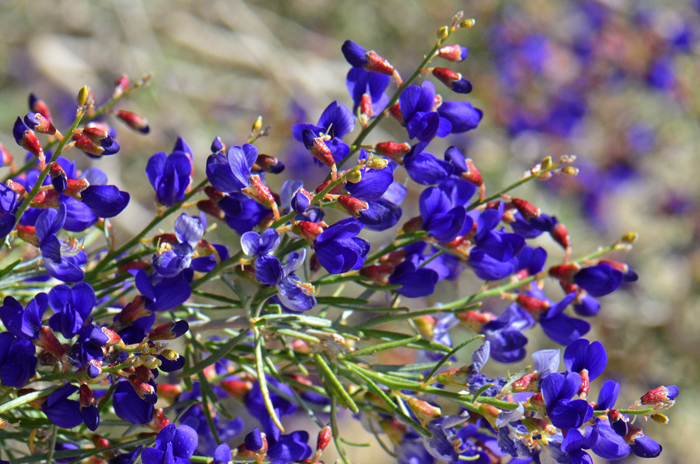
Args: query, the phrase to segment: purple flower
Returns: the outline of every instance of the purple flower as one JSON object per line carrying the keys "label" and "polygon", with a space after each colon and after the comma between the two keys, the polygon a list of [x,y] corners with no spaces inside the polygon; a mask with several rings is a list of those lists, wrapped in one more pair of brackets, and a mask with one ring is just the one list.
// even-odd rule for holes
{"label": "purple flower", "polygon": [[354,67],[348,72],[346,82],[347,89],[354,101],[353,114],[357,113],[358,107],[364,95],[368,96],[372,104],[372,115],[375,116],[381,113],[385,108],[389,100],[389,98],[385,91],[390,82],[391,77],[387,75],[367,71],[361,68]]}
{"label": "purple flower", "polygon": [[525,245],[525,240],[520,234],[508,233],[502,230],[493,230],[500,222],[503,214],[504,206],[502,202],[497,209],[487,209],[478,216],[475,240],[476,246],[471,250],[468,262],[478,277],[484,280],[497,280],[506,277],[515,271],[517,262],[516,258]]}
{"label": "purple flower", "polygon": [[82,203],[88,207],[96,217],[103,218],[109,218],[114,217],[121,213],[127,206],[130,200],[130,196],[128,192],[120,191],[115,185],[90,185],[80,193]]}
{"label": "purple flower", "polygon": [[[256,382],[252,389],[246,396],[244,400],[245,405],[249,413],[258,419],[264,432],[267,436],[268,444],[275,443],[280,439],[281,433],[280,429],[273,423],[265,405],[262,395],[259,382]],[[273,390],[270,394],[270,398],[273,406],[279,417],[291,414],[296,410],[296,405],[281,396],[277,394]],[[293,396],[291,390],[287,385],[277,382],[275,379],[268,376],[266,381],[276,389],[280,391],[289,397]]]}
{"label": "purple flower", "polygon": [[571,400],[572,397],[579,392],[582,383],[580,375],[576,373],[570,373],[564,374],[553,373],[546,377],[542,383],[542,393],[548,415],[553,425],[564,430],[574,429],[578,428],[593,416],[593,408],[584,400],[579,399]]}
{"label": "purple flower", "polygon": [[173,151],[169,156],[162,152],[156,153],[149,160],[146,169],[147,176],[156,193],[157,202],[168,207],[184,199],[185,192],[192,182],[192,175],[193,167],[190,153],[177,149],[186,146],[177,142]]}
{"label": "purple flower", "polygon": [[463,133],[475,129],[479,124],[483,116],[483,111],[474,107],[471,103],[463,101],[445,101],[436,109],[441,119],[449,123],[444,125],[450,127],[449,133]]}
{"label": "purple flower", "polygon": [[316,306],[317,302],[314,295],[313,286],[306,284],[294,273],[303,263],[306,256],[306,249],[302,248],[300,252],[296,252],[290,253],[287,263],[284,264],[282,271],[283,276],[281,280],[277,285],[278,294],[270,300],[274,303],[280,303],[287,312],[296,313],[306,311]]}
{"label": "purple flower", "polygon": [[[134,389],[130,382],[126,381],[120,381],[115,390],[113,396],[113,403],[115,412],[119,418],[133,424],[148,424],[152,420],[154,409],[153,405],[156,401],[148,402],[141,398]],[[156,386],[153,382],[152,386]]]}
{"label": "purple flower", "polygon": [[206,169],[207,177],[213,186],[218,190],[225,193],[237,193],[249,186],[252,173],[251,169],[256,162],[258,155],[258,151],[256,147],[248,143],[241,146],[234,146],[229,149],[227,153],[217,152],[211,155],[207,158]]}
{"label": "purple flower", "polygon": [[191,294],[191,288],[188,281],[182,272],[173,278],[156,278],[156,282],[155,286],[144,270],[137,270],[135,277],[135,285],[144,297],[148,300],[146,308],[152,311],[161,311],[173,309],[187,300]]}
{"label": "purple flower", "polygon": [[195,249],[203,237],[206,226],[206,221],[204,215],[200,217],[192,216],[183,213],[175,220],[175,233],[178,243],[172,244],[168,244],[157,251],[153,256],[153,265],[157,272],[164,277],[168,278],[177,276],[181,271],[190,267]]}
{"label": "purple flower", "polygon": [[214,460],[213,464],[231,464],[231,450],[228,444],[223,443],[217,447],[213,455]]}
{"label": "purple flower", "polygon": [[109,461],[109,464],[133,464],[137,456],[141,453],[142,446],[138,446],[138,447],[131,451],[127,453],[120,453],[114,458]]}
{"label": "purple flower", "polygon": [[607,363],[607,355],[605,349],[601,343],[597,341],[591,343],[585,339],[578,339],[567,346],[563,356],[567,371],[580,373],[584,370],[587,370],[588,376],[591,381],[601,375],[605,368]]}
{"label": "purple flower", "polygon": [[435,136],[444,137],[450,133],[452,129],[452,125],[448,119],[442,117],[438,112],[434,111],[436,93],[434,85],[429,81],[424,81],[421,86],[415,85],[408,86],[402,93],[399,99],[399,104],[404,123],[407,128],[409,139],[417,138],[421,142],[430,142]]}
{"label": "purple flower", "polygon": [[56,236],[65,223],[67,213],[65,204],[60,204],[58,209],[48,209],[42,212],[37,219],[35,229],[37,239],[48,275],[65,282],[78,282],[83,280],[85,274],[81,267],[87,263],[87,256],[80,248],[76,242],[61,242]]}
{"label": "purple flower", "polygon": [[[442,242],[449,242],[455,239],[462,231],[465,227],[465,222],[467,218],[466,211],[463,205],[455,205],[445,191],[437,187],[429,187],[421,193],[419,201],[421,216],[423,220],[423,229],[429,231],[431,236]],[[469,218],[469,230],[473,221]]]}
{"label": "purple flower", "polygon": [[481,332],[490,343],[490,356],[498,362],[507,363],[517,362],[525,358],[526,352],[524,347],[529,340],[521,332],[536,325],[534,319],[523,309],[514,303],[507,308],[495,319],[482,327]]}
{"label": "purple flower", "polygon": [[35,355],[36,349],[30,340],[22,339],[18,339],[9,332],[4,332],[0,334],[0,382],[5,386],[18,388],[22,388],[36,372],[37,359]]}
{"label": "purple flower", "polygon": [[420,145],[416,145],[404,158],[404,166],[412,180],[423,185],[434,185],[450,176],[454,171],[454,167],[448,161],[440,160],[430,153],[421,150]]}
{"label": "purple flower", "polygon": [[286,462],[298,461],[302,461],[311,456],[312,451],[311,447],[307,444],[309,439],[309,433],[305,431],[296,431],[289,434],[281,435],[276,439],[269,439],[267,455],[270,459],[277,461],[278,460]]}
{"label": "purple flower", "polygon": [[412,255],[396,267],[388,280],[391,285],[402,285],[401,288],[396,289],[396,292],[408,298],[416,298],[430,295],[434,292],[435,286],[439,278],[438,273],[431,269],[418,267],[416,262],[419,257],[418,255]]}
{"label": "purple flower", "polygon": [[585,290],[593,297],[600,297],[611,293],[619,287],[622,282],[624,277],[623,273],[615,269],[607,263],[602,263],[582,269],[574,275],[574,281],[577,285]]}
{"label": "purple flower", "polygon": [[75,400],[69,400],[68,397],[78,391],[78,387],[71,384],[66,385],[50,394],[45,402],[41,406],[42,410],[50,421],[57,426],[65,428],[72,428],[82,423],[83,419],[80,410],[80,403]]}
{"label": "purple flower", "polygon": [[574,291],[559,302],[540,315],[538,320],[542,328],[546,335],[556,342],[562,345],[567,346],[577,340],[584,335],[590,330],[590,324],[583,320],[573,318],[563,313],[564,309],[577,297]]}
{"label": "purple flower", "polygon": [[42,318],[45,312],[48,307],[49,299],[45,293],[42,292],[37,294],[28,304],[26,309],[14,298],[10,296],[5,297],[3,304],[0,308],[0,317],[5,327],[10,333],[19,338],[33,340],[38,338],[42,325]]}
{"label": "purple flower", "polygon": [[338,274],[353,270],[360,269],[363,265],[371,244],[366,240],[355,236],[362,230],[363,226],[360,222],[352,218],[346,218],[329,227],[317,237],[314,247],[320,263],[330,274]]}
{"label": "purple flower", "polygon": [[49,303],[55,314],[49,319],[49,326],[56,332],[60,332],[65,338],[69,339],[79,333],[84,325],[88,322],[90,315],[96,303],[96,296],[92,287],[88,284],[84,282],[80,282],[73,287],[63,284],[57,286],[51,289],[49,293]]}
{"label": "purple flower", "polygon": [[198,436],[196,431],[187,425],[182,425],[176,428],[175,424],[169,424],[158,433],[154,447],[144,449],[141,456],[144,462],[170,464],[188,464],[198,444]]}
{"label": "purple flower", "polygon": [[332,154],[334,161],[338,162],[345,158],[349,153],[349,146],[340,139],[351,133],[355,126],[355,119],[352,112],[344,105],[334,101],[323,112],[316,125],[305,123],[295,124],[292,129],[293,137],[300,142],[304,142],[303,132],[310,129],[315,137],[322,137],[329,136],[331,139],[325,142]]}
{"label": "purple flower", "polygon": [[255,258],[254,264],[257,280],[264,285],[277,285],[284,278],[282,265],[279,259],[271,253],[280,245],[280,238],[278,232],[274,229],[266,229],[261,235],[254,231],[245,232],[241,237],[241,246],[243,251],[247,256]]}

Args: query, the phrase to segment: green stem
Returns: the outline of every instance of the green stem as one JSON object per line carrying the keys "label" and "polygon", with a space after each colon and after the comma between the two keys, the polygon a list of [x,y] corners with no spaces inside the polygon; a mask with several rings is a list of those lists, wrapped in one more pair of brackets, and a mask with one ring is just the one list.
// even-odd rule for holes
{"label": "green stem", "polygon": [[261,394],[263,398],[265,406],[274,424],[284,433],[284,429],[275,411],[274,405],[272,404],[264,370],[264,361],[262,351],[262,346],[264,338],[257,328],[258,327],[253,326],[253,330],[255,338],[255,352],[256,372],[258,377],[258,381],[260,385]]}
{"label": "green stem", "polygon": [[331,426],[333,438],[338,453],[342,460],[344,464],[351,464],[347,456],[340,440],[340,436],[337,418],[337,399],[336,395],[331,395],[330,402],[331,400]]}
{"label": "green stem", "polygon": [[15,215],[16,222],[18,222],[25,211],[29,208],[30,204],[38,194],[42,186],[45,179],[49,173],[50,168],[50,164],[58,159],[62,153],[65,146],[70,139],[73,133],[81,121],[85,113],[84,107],[80,107],[72,124],[62,140],[60,142],[57,149],[50,160],[46,164],[45,168],[41,172],[35,184],[29,194],[27,198],[24,198]]}
{"label": "green stem", "polygon": [[26,394],[6,403],[0,405],[0,414],[40,398],[47,396],[54,391],[59,389],[62,385],[56,385],[40,391],[36,391]]}
{"label": "green stem", "polygon": [[53,460],[53,455],[54,455],[57,437],[58,431],[58,427],[54,424],[52,427],[51,438],[49,447],[47,460],[47,464],[52,464]]}

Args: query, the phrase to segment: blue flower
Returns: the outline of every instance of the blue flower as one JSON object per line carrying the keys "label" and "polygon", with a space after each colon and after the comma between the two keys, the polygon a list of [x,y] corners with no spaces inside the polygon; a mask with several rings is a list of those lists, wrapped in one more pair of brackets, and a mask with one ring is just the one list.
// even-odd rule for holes
{"label": "blue flower", "polygon": [[78,387],[71,384],[66,384],[65,386],[51,393],[41,407],[42,410],[50,421],[57,426],[65,428],[72,428],[82,423],[83,419],[80,410],[80,405],[78,401],[67,399],[73,394],[78,391]]}
{"label": "blue flower", "polygon": [[10,296],[5,297],[3,304],[0,308],[0,317],[6,329],[12,334],[17,337],[32,340],[39,338],[40,331],[42,326],[42,319],[45,312],[48,307],[49,299],[45,293],[42,292],[37,294],[27,305],[26,309],[14,298]]}
{"label": "blue flower", "polygon": [[153,265],[157,272],[164,277],[168,278],[177,276],[182,271],[190,267],[195,250],[203,236],[206,226],[206,221],[203,215],[200,217],[190,216],[184,213],[175,220],[175,236],[178,243],[161,245],[161,247],[153,256]]}
{"label": "blue flower", "polygon": [[314,247],[320,263],[330,274],[337,274],[360,269],[363,265],[370,248],[370,243],[366,240],[355,236],[362,230],[363,226],[360,222],[352,218],[346,218],[329,227],[316,238]]}
{"label": "blue flower", "polygon": [[55,313],[49,320],[49,325],[54,332],[59,332],[68,340],[80,332],[84,325],[89,321],[91,313],[96,303],[96,296],[92,287],[88,284],[84,282],[80,282],[73,287],[63,284],[57,286],[51,289],[49,293],[49,304]]}
{"label": "blue flower", "polygon": [[438,112],[434,111],[436,100],[436,93],[434,85],[429,81],[424,81],[421,86],[415,85],[408,86],[401,94],[399,101],[400,111],[410,139],[417,138],[421,142],[430,142],[435,136],[444,137],[450,133],[452,129],[452,125],[448,119],[442,117]]}
{"label": "blue flower", "polygon": [[213,464],[231,464],[231,450],[228,444],[223,443],[217,447],[214,452],[213,457],[214,459]]}
{"label": "blue flower", "polygon": [[582,269],[574,275],[574,281],[577,285],[585,290],[594,297],[600,297],[611,293],[618,288],[623,281],[624,277],[623,273],[615,269],[610,265],[606,263],[602,263]]}
{"label": "blue flower", "polygon": [[[268,444],[275,443],[280,439],[281,433],[280,429],[273,423],[265,405],[262,395],[259,382],[256,382],[252,389],[243,400],[249,413],[258,419],[267,437]],[[273,406],[279,417],[291,414],[296,410],[296,404],[271,391],[270,396]],[[268,376],[267,383],[273,385],[274,389],[280,391],[290,397],[294,396],[289,387]]]}
{"label": "blue flower", "polygon": [[266,229],[261,235],[254,231],[245,232],[241,237],[241,246],[244,253],[248,256],[255,258],[254,264],[257,280],[264,285],[276,285],[281,282],[283,275],[283,269],[280,260],[275,256],[272,253],[280,243],[280,238],[278,232],[274,229]]}
{"label": "blue flower", "polygon": [[241,146],[234,146],[229,149],[227,153],[217,152],[211,155],[207,158],[206,169],[207,177],[213,186],[218,190],[224,193],[237,193],[249,186],[252,174],[251,170],[257,159],[258,155],[258,149],[253,145],[248,143]]}
{"label": "blue flower", "polygon": [[605,349],[601,343],[597,341],[591,343],[585,339],[578,339],[567,346],[564,355],[564,361],[568,372],[575,372],[580,373],[584,370],[587,370],[589,380],[593,380],[602,374],[607,364],[607,355]]}
{"label": "blue flower", "polygon": [[562,345],[567,346],[580,338],[590,330],[590,324],[583,320],[573,318],[563,313],[564,309],[574,300],[576,294],[572,292],[566,296],[558,303],[552,306],[547,310],[539,315],[538,321],[546,335],[556,342]]}
{"label": "blue flower", "polygon": [[450,129],[450,133],[463,133],[475,129],[479,124],[483,116],[483,111],[474,107],[471,103],[463,101],[445,101],[437,108],[437,112],[442,120],[446,120],[449,124]]}
{"label": "blue flower", "polygon": [[66,206],[62,202],[57,210],[53,209],[48,209],[42,212],[36,220],[35,231],[38,244],[44,259],[44,265],[49,275],[65,282],[78,282],[83,280],[85,274],[81,267],[87,263],[87,257],[75,239],[69,242],[62,242],[56,236],[65,223],[67,211]]}
{"label": "blue flower", "polygon": [[0,334],[0,382],[5,386],[9,387],[22,388],[36,372],[37,359],[35,355],[36,349],[30,340],[22,339],[18,339],[9,332],[4,332]]}
{"label": "blue flower", "polygon": [[146,169],[146,173],[152,186],[156,193],[157,202],[162,205],[169,207],[178,202],[184,199],[185,193],[192,181],[192,175],[193,167],[190,153],[177,149],[185,146],[177,142],[172,154],[168,155],[164,152],[160,152],[153,155],[149,160]]}
{"label": "blue flower", "polygon": [[303,135],[305,130],[310,130],[314,136],[324,138],[327,136],[331,139],[324,142],[330,150],[333,158],[335,162],[339,162],[349,154],[349,146],[341,140],[355,128],[355,119],[352,112],[344,105],[334,101],[323,112],[316,125],[305,123],[295,124],[292,128],[292,132],[295,139],[300,142],[305,142]]}
{"label": "blue flower", "polygon": [[420,145],[416,145],[403,159],[405,169],[411,178],[416,182],[423,185],[434,185],[450,176],[454,171],[453,165],[446,161],[440,160],[430,153],[423,151]]}
{"label": "blue flower", "polygon": [[378,55],[373,51],[368,51],[352,40],[346,40],[342,45],[341,50],[348,63],[355,67],[382,74],[393,75],[395,71],[392,65],[385,59]]}
{"label": "blue flower", "polygon": [[113,404],[116,415],[120,418],[132,424],[148,424],[152,419],[154,411],[153,403],[145,401],[139,395],[129,381],[119,381],[113,395]]}
{"label": "blue flower", "polygon": [[310,457],[312,452],[311,447],[307,444],[309,439],[309,433],[305,431],[296,431],[289,434],[281,435],[277,438],[268,440],[268,447],[267,456],[271,459],[277,461],[291,462],[302,461]]}
{"label": "blue flower", "polygon": [[[450,242],[460,235],[465,227],[465,222],[467,218],[466,211],[463,205],[455,205],[445,191],[437,187],[429,187],[421,193],[419,201],[421,216],[423,220],[423,229],[429,231],[431,236],[442,242]],[[470,230],[473,221],[469,218],[469,223],[466,228]]]}
{"label": "blue flower", "polygon": [[542,383],[542,394],[546,407],[548,415],[553,425],[564,430],[574,429],[578,428],[590,419],[593,415],[593,408],[584,400],[579,399],[571,400],[572,397],[579,392],[582,383],[580,375],[576,373],[571,373],[563,374],[553,373],[546,377]]}
{"label": "blue flower", "polygon": [[507,308],[494,320],[484,325],[481,330],[485,337],[490,342],[491,348],[491,355],[496,361],[504,363],[510,363],[522,360],[526,354],[525,346],[528,341],[527,337],[522,334],[522,331],[534,326],[535,322],[531,315],[514,303]]}
{"label": "blue flower", "polygon": [[182,425],[176,428],[175,424],[169,424],[158,433],[155,444],[153,448],[145,448],[142,453],[141,457],[144,462],[164,464],[188,464],[190,459],[194,453],[198,443],[198,436],[196,431],[187,425]]}
{"label": "blue flower", "polygon": [[173,309],[187,300],[191,294],[191,288],[183,273],[178,274],[176,277],[156,279],[155,286],[144,270],[138,270],[135,276],[135,285],[141,293],[148,301],[145,307],[151,311],[161,311]]}
{"label": "blue flower", "polygon": [[349,93],[354,100],[353,114],[357,113],[358,107],[364,96],[367,95],[371,104],[371,112],[370,116],[375,116],[381,113],[385,108],[389,100],[389,98],[385,91],[391,80],[390,76],[382,74],[367,71],[361,68],[351,68],[347,75],[346,84]]}
{"label": "blue flower", "polygon": [[299,253],[295,252],[291,253],[288,257],[288,261],[283,265],[283,276],[281,280],[277,285],[278,294],[270,300],[274,303],[280,303],[287,312],[296,313],[306,311],[316,306],[317,302],[314,293],[314,288],[309,284],[304,283],[294,272],[302,265],[306,256],[306,249],[303,247]]}

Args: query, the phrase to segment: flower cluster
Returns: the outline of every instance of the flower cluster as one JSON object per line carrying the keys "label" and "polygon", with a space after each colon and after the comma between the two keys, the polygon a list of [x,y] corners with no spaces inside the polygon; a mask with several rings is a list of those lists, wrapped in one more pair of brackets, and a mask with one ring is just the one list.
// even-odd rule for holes
{"label": "flower cluster", "polygon": [[[476,165],[455,146],[439,151],[439,140],[476,129],[485,113],[462,98],[474,87],[458,70],[431,66],[433,59],[455,64],[467,59],[467,47],[445,41],[475,23],[458,13],[450,25],[439,29],[437,42],[408,81],[385,58],[349,40],[340,49],[349,64],[347,103],[332,101],[315,122],[296,123],[290,135],[308,165],[327,177],[318,185],[292,178],[283,182],[278,194],[274,177],[285,172],[285,163],[255,145],[270,132],[258,118],[244,144],[228,146],[217,136],[206,151],[177,139],[171,153],[159,152],[148,159],[145,175],[154,191],[156,217],[119,247],[109,220],[126,210],[131,196],[110,183],[97,167],[81,171],[64,154],[73,147],[96,159],[119,152],[116,130],[104,119],[111,114],[141,134],[149,133],[148,123],[135,113],[111,107],[148,82],[119,77],[110,101],[97,108],[87,86],[79,92],[75,121],[64,134],[57,129],[46,104],[32,94],[27,116],[18,118],[13,131],[17,144],[29,152],[24,166],[17,170],[7,149],[1,149],[11,172],[0,190],[0,231],[8,246],[27,242],[26,254],[0,271],[0,286],[7,294],[0,309],[0,378],[4,398],[15,397],[0,405],[3,429],[35,429],[28,437],[9,431],[38,460],[94,458],[95,462],[142,463],[318,462],[332,440],[344,462],[348,462],[338,422],[342,408],[350,410],[373,435],[387,435],[400,462],[498,462],[503,455],[535,462],[591,462],[587,449],[606,459],[658,456],[662,449],[631,420],[636,415],[667,421],[659,411],[673,406],[678,387],[657,387],[628,409],[614,409],[620,384],[604,381],[597,403],[588,402],[590,382],[601,376],[608,360],[602,344],[584,339],[604,297],[638,278],[628,265],[605,257],[610,252],[629,249],[637,236],[632,233],[588,255],[573,259],[573,242],[563,221],[509,192],[524,182],[577,175],[573,156],[546,157],[509,186],[487,196],[487,184]],[[559,373],[559,349],[534,352],[535,370],[491,379],[482,370],[489,359],[509,364],[526,358],[528,338],[522,333],[537,326],[555,343],[564,347],[565,372]],[[440,280],[478,281],[482,290],[414,312],[399,303],[439,295]],[[414,363],[400,366],[375,363],[374,354],[400,347],[416,350]],[[402,139],[363,143],[380,121],[395,125]],[[289,429],[300,412],[313,419],[319,429],[314,449],[309,431]],[[461,347],[483,338],[467,366],[449,368]],[[255,427],[243,436],[246,421],[230,413],[233,402],[241,403]],[[195,185],[195,153],[206,153],[205,178]],[[488,297],[510,302],[502,311],[479,308]],[[474,331],[474,337],[455,347],[451,338],[462,328]],[[552,260],[543,246],[548,240],[563,249],[563,259]],[[384,323],[406,324],[413,334],[375,328]],[[131,426],[121,435],[101,425],[108,421]],[[433,76],[447,93],[444,98],[431,80],[415,83],[419,76]],[[543,290],[547,280],[561,287],[560,297]],[[373,245],[365,229],[391,240]],[[410,190],[418,190],[416,205],[406,205]],[[460,410],[443,415],[448,400]],[[224,223],[229,228],[216,236],[211,231]],[[403,218],[404,209],[420,212],[416,217]],[[38,444],[37,434],[51,439]]]}

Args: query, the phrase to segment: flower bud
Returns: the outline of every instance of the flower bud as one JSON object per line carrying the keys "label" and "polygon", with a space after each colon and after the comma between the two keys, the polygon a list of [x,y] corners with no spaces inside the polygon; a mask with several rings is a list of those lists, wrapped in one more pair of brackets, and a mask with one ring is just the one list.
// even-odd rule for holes
{"label": "flower bud", "polygon": [[47,326],[42,326],[40,330],[39,339],[38,341],[35,341],[36,345],[37,345],[44,349],[50,354],[57,358],[61,358],[66,352],[66,347],[62,345],[56,337],[51,329]]}
{"label": "flower bud", "polygon": [[543,312],[549,309],[551,305],[547,301],[538,299],[534,297],[527,295],[523,294],[519,294],[515,300],[518,305],[527,311],[532,314],[538,314]]}
{"label": "flower bud", "polygon": [[329,426],[325,426],[319,433],[317,439],[316,451],[324,451],[330,443],[332,439],[332,431]]}
{"label": "flower bud", "polygon": [[449,35],[449,30],[448,26],[443,26],[439,28],[437,32],[437,36],[439,40],[443,40],[447,38]]}
{"label": "flower bud", "polygon": [[392,159],[393,160],[400,163],[405,155],[411,150],[411,145],[407,143],[398,143],[390,141],[385,142],[381,142],[376,144],[375,149],[377,153]]}
{"label": "flower bud", "polygon": [[179,385],[163,383],[157,385],[157,391],[158,397],[167,401],[171,404],[175,402],[177,398],[183,391],[182,387]]}
{"label": "flower bud", "polygon": [[445,85],[454,92],[459,93],[466,94],[471,92],[473,87],[471,82],[464,78],[463,78],[462,74],[445,68],[438,67],[433,69],[432,74]]}
{"label": "flower bud", "polygon": [[49,109],[45,102],[41,100],[34,94],[30,92],[29,99],[29,108],[31,112],[38,113],[48,120],[52,122],[52,117]]}
{"label": "flower bud", "polygon": [[225,379],[220,382],[220,386],[230,395],[237,399],[241,400],[253,389],[253,384],[249,381],[237,380],[229,380]]}
{"label": "flower bud", "polygon": [[17,236],[22,240],[38,248],[39,247],[39,243],[34,226],[24,226],[18,223],[17,228]]}
{"label": "flower bud", "polygon": [[465,325],[473,330],[477,333],[479,333],[482,327],[496,318],[495,314],[488,312],[469,311],[465,312],[456,314],[456,317]]}
{"label": "flower bud", "polygon": [[111,98],[115,99],[121,97],[126,89],[128,88],[129,84],[129,79],[126,74],[122,74],[115,83],[115,87]]}
{"label": "flower bud", "polygon": [[260,115],[259,115],[254,122],[251,128],[251,132],[254,133],[258,132],[262,128],[263,120],[262,116]]}
{"label": "flower bud", "polygon": [[177,321],[170,321],[157,327],[148,335],[148,339],[152,341],[163,340],[171,340],[179,337],[185,334],[189,329],[189,324],[183,320],[179,320]]}
{"label": "flower bud", "polygon": [[86,370],[89,378],[94,379],[98,377],[102,374],[102,365],[97,359],[93,359],[88,362],[87,370]]}
{"label": "flower bud", "polygon": [[259,175],[252,175],[250,178],[250,183],[248,187],[242,189],[242,193],[248,196],[264,206],[271,208],[276,207],[276,202],[274,197],[268,187],[264,184]]}
{"label": "flower bud", "polygon": [[468,49],[465,47],[456,44],[454,45],[447,45],[440,48],[437,53],[437,56],[452,62],[460,62],[464,60],[468,55]]}
{"label": "flower bud", "polygon": [[467,164],[468,170],[460,175],[465,180],[479,187],[483,186],[483,180],[481,175],[479,171],[473,163],[472,159],[466,158],[465,163]]}
{"label": "flower bud", "polygon": [[331,150],[328,147],[322,137],[317,137],[315,133],[310,129],[305,129],[302,133],[302,138],[305,146],[310,153],[320,161],[329,167],[332,167],[335,163]]}
{"label": "flower bud", "polygon": [[384,264],[381,264],[364,267],[360,271],[360,275],[367,277],[371,281],[375,283],[380,285],[384,285],[388,284],[388,278],[394,271],[394,266],[385,262]]}
{"label": "flower bud", "polygon": [[570,176],[574,176],[578,175],[579,171],[579,169],[573,166],[566,166],[561,169],[562,173]]}
{"label": "flower bud", "polygon": [[470,19],[466,19],[464,20],[460,23],[460,27],[465,28],[470,28],[474,26],[475,24],[475,19],[471,18]]}
{"label": "flower bud", "polygon": [[350,196],[340,195],[337,200],[339,205],[343,207],[349,214],[356,218],[360,216],[361,212],[368,209],[369,206],[367,202],[359,200]]}
{"label": "flower bud", "polygon": [[427,402],[408,395],[400,394],[400,395],[406,402],[411,410],[419,420],[422,425],[427,426],[432,420],[440,417],[442,413],[440,408],[432,405]]}
{"label": "flower bud", "polygon": [[389,107],[389,113],[403,126],[405,126],[405,121],[401,111],[399,103],[395,103],[395,104]]}
{"label": "flower bud", "polygon": [[13,135],[17,144],[28,151],[33,155],[41,160],[45,159],[42,145],[41,144],[33,131],[24,123],[20,117],[18,117],[13,128]]}
{"label": "flower bud", "polygon": [[651,419],[660,424],[666,425],[669,421],[669,419],[666,415],[659,413],[655,413],[651,415]]}
{"label": "flower bud", "polygon": [[471,366],[462,366],[464,367],[448,369],[440,373],[436,377],[437,381],[442,384],[459,388],[465,388],[467,385],[467,379],[474,371]]}
{"label": "flower bud", "polygon": [[523,217],[524,219],[529,221],[532,218],[540,216],[540,209],[536,207],[527,201],[519,198],[512,198],[511,200],[513,205],[514,205]]}
{"label": "flower bud", "polygon": [[25,116],[24,121],[27,126],[33,130],[40,133],[52,135],[56,133],[56,128],[52,122],[41,114],[37,113],[30,112]]}
{"label": "flower bud", "polygon": [[550,236],[561,246],[566,249],[571,248],[571,239],[569,235],[565,225],[560,222],[555,225],[550,232]]}
{"label": "flower bud", "polygon": [[427,339],[433,339],[434,331],[437,321],[433,316],[429,315],[425,315],[423,316],[412,318],[421,336]]}
{"label": "flower bud", "polygon": [[516,381],[512,385],[512,392],[518,393],[519,392],[538,392],[539,388],[538,384],[540,379],[540,374],[536,371],[530,374],[527,374]]}
{"label": "flower bud", "polygon": [[363,68],[365,70],[389,75],[393,75],[395,71],[394,67],[385,59],[373,51],[368,51],[356,43],[350,40],[348,40],[342,45],[341,50],[348,63],[355,67]]}
{"label": "flower bud", "polygon": [[253,172],[268,172],[274,174],[278,174],[282,172],[285,168],[284,163],[277,158],[269,155],[263,154],[259,154],[257,159],[251,170]]}
{"label": "flower bud", "polygon": [[151,314],[151,312],[145,308],[146,299],[143,295],[139,295],[134,298],[134,300],[125,306],[119,314],[118,319],[119,323],[125,325],[129,324],[138,319],[147,316]]}
{"label": "flower bud", "polygon": [[80,107],[85,106],[88,102],[90,94],[90,91],[88,87],[84,85],[79,91],[78,96],[78,103]]}
{"label": "flower bud", "polygon": [[417,216],[410,219],[403,225],[402,230],[404,233],[415,232],[423,229],[424,222],[422,216]]}
{"label": "flower bud", "polygon": [[49,167],[50,167],[49,173],[51,179],[51,183],[54,188],[59,194],[63,194],[66,190],[67,186],[67,176],[65,172],[61,166],[56,162],[52,162]]}
{"label": "flower bud", "polygon": [[358,106],[360,115],[364,118],[366,124],[366,121],[373,116],[372,99],[370,95],[365,93],[361,98]]}
{"label": "flower bud", "polygon": [[169,419],[165,415],[162,409],[159,408],[154,411],[152,421],[148,424],[148,427],[153,429],[157,431],[160,431],[170,424]]}
{"label": "flower bud", "polygon": [[119,110],[116,115],[123,122],[129,127],[134,130],[140,132],[144,134],[148,134],[150,130],[148,123],[146,119],[133,112],[128,111],[124,110]]}
{"label": "flower bud", "polygon": [[656,389],[651,390],[641,397],[637,403],[644,405],[655,405],[665,407],[671,407],[675,403],[675,399],[679,393],[679,388],[674,385],[668,387],[664,386],[657,387]]}
{"label": "flower bud", "polygon": [[581,268],[579,264],[575,263],[568,264],[564,264],[553,266],[548,270],[549,275],[554,278],[570,283],[573,283],[573,277]]}

